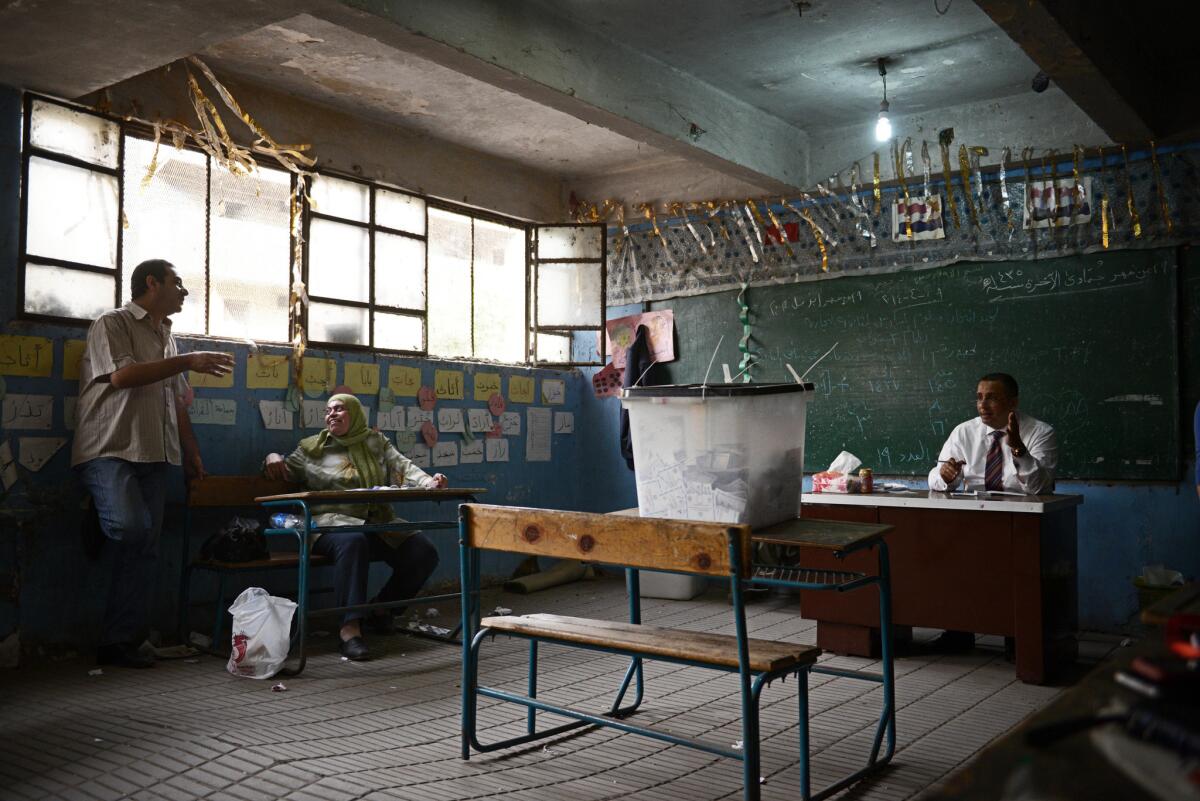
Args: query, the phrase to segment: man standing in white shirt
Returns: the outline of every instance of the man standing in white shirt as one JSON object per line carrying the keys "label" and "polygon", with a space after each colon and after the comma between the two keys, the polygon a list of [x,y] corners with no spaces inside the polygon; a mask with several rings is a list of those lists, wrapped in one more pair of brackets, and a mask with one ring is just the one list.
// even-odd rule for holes
{"label": "man standing in white shirt", "polygon": [[1034,494],[1054,492],[1058,450],[1053,427],[1018,411],[1019,393],[1017,381],[1007,373],[990,373],[979,379],[975,405],[980,415],[957,426],[942,447],[937,464],[930,470],[928,478],[929,488],[936,491],[967,490],[984,490]]}

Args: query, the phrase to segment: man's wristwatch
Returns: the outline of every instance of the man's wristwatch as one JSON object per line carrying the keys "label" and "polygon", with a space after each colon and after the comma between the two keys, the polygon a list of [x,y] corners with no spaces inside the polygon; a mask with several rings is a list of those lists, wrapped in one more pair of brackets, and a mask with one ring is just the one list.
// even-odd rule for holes
{"label": "man's wristwatch", "polygon": [[1022,445],[1015,447],[1011,447],[1011,452],[1014,458],[1020,458],[1027,454],[1027,449]]}

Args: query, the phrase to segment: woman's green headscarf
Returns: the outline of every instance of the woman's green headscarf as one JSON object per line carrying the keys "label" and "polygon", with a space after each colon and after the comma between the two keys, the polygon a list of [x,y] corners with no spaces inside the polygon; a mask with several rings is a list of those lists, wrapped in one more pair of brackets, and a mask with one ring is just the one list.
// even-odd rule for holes
{"label": "woman's green headscarf", "polygon": [[350,459],[358,474],[360,485],[367,488],[385,484],[385,469],[378,458],[373,455],[368,448],[366,442],[374,432],[368,428],[365,413],[360,402],[353,394],[334,394],[329,399],[329,403],[341,401],[349,414],[350,424],[345,435],[337,437],[327,428],[318,434],[301,440],[299,444],[306,454],[313,458],[320,458],[329,438],[347,448]]}

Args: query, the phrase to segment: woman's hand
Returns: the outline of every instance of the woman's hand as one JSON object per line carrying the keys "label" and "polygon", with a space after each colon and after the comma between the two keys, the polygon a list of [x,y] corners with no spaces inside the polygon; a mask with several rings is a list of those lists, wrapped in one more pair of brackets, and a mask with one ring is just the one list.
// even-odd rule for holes
{"label": "woman's hand", "polygon": [[432,482],[431,489],[442,489],[448,487],[448,479],[444,474],[438,473],[432,476]]}
{"label": "woman's hand", "polygon": [[289,477],[285,460],[279,453],[271,453],[267,455],[263,472],[267,478],[286,481]]}

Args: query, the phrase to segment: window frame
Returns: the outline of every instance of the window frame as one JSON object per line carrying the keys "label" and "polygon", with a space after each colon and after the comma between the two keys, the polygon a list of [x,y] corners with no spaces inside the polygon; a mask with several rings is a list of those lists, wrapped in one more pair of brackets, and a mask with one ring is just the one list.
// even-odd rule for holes
{"label": "window frame", "polygon": [[[533,305],[533,319],[529,325],[530,363],[536,367],[602,367],[607,363],[605,326],[607,305],[607,227],[605,223],[549,223],[533,225],[529,253],[527,259],[531,266],[529,273],[530,289],[527,295],[527,305]],[[600,272],[599,325],[552,325],[543,326],[539,323],[536,302],[541,264],[555,265],[586,264],[598,264]],[[540,234],[543,229],[562,228],[586,228],[595,227],[600,229],[600,252],[598,258],[540,258],[538,249]],[[567,361],[555,361],[539,360],[537,352],[538,335],[564,336],[568,337],[568,354],[572,354],[572,335],[577,332],[596,331],[599,346],[598,361],[580,361],[570,357]]]}

